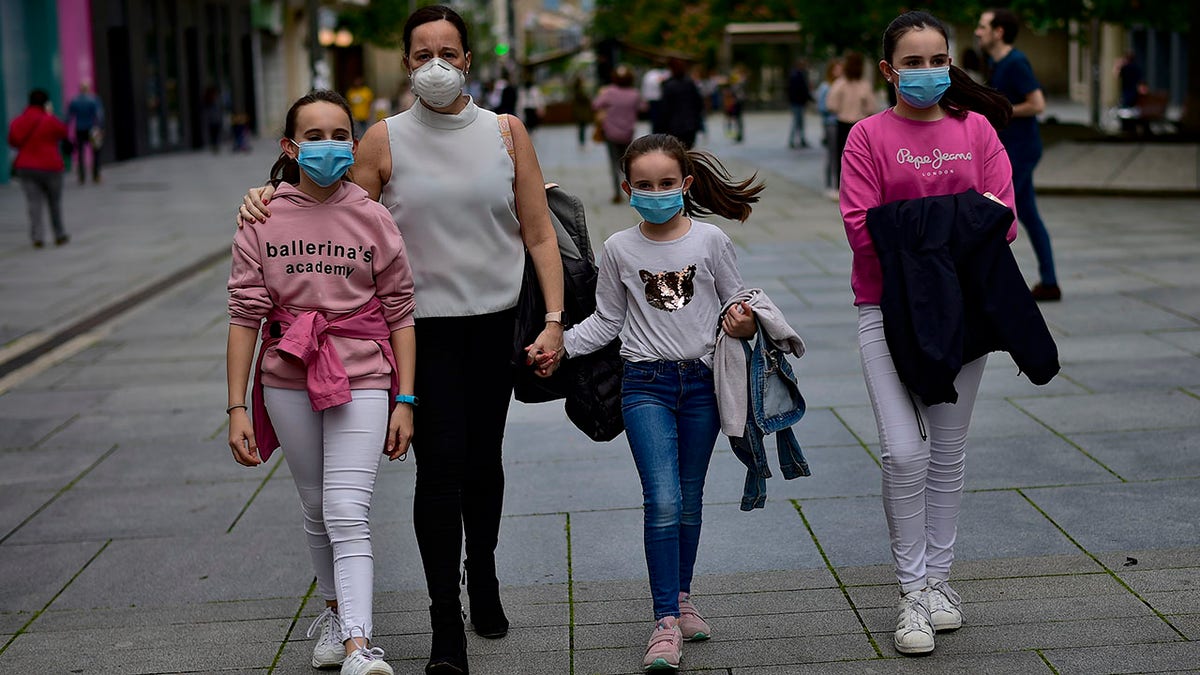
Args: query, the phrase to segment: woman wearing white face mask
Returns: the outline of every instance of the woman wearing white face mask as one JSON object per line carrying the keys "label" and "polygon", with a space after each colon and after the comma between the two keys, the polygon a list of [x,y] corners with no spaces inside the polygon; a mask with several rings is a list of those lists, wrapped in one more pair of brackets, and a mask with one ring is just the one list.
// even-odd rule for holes
{"label": "woman wearing white face mask", "polygon": [[[459,595],[459,574],[464,535],[470,615],[476,634],[497,639],[507,633],[508,621],[501,606],[494,560],[503,497],[502,440],[512,386],[509,358],[525,251],[529,249],[549,310],[545,329],[530,349],[531,355],[556,354],[562,347],[562,278],[556,238],[549,220],[542,173],[528,134],[519,119],[507,117],[511,135],[502,134],[497,115],[482,109],[462,91],[472,61],[466,25],[458,14],[445,6],[427,6],[412,13],[404,29],[405,59],[417,105],[370,128],[359,144],[353,179],[390,210],[410,252],[416,295],[416,332],[421,348],[414,390],[421,402],[415,413],[417,474],[414,520],[430,595],[433,642],[426,673],[467,673],[466,645]],[[271,189],[258,187],[245,197],[241,218],[266,222]],[[548,376],[553,364],[538,372]]]}

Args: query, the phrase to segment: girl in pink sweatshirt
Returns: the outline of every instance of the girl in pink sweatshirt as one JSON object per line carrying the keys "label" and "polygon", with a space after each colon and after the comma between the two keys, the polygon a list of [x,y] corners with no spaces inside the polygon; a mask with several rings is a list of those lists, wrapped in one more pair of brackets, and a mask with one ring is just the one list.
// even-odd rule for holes
{"label": "girl in pink sweatshirt", "polygon": [[[948,583],[964,481],[964,461],[967,430],[986,357],[964,364],[953,384],[959,395],[957,403],[925,406],[901,383],[886,342],[880,303],[883,283],[880,266],[866,224],[867,210],[894,201],[960,193],[972,189],[1012,206],[1013,194],[1010,163],[993,127],[1006,124],[1012,108],[1001,94],[973,82],[963,71],[951,66],[946,28],[928,13],[911,11],[895,19],[885,31],[879,71],[899,95],[896,106],[858,122],[849,132],[842,161],[841,210],[853,256],[851,284],[859,311],[859,343],[865,378],[880,434],[883,502],[901,596],[894,645],[901,654],[928,653],[934,649],[934,632],[957,629],[963,620],[959,597]],[[1015,236],[1015,219],[1007,237],[1010,243]]]}
{"label": "girl in pink sweatshirt", "polygon": [[[337,93],[317,90],[299,99],[287,113],[282,153],[271,174],[283,183],[276,190],[270,229],[255,222],[237,231],[232,248],[232,271],[228,282],[230,322],[227,353],[229,444],[236,461],[247,466],[259,465],[281,446],[301,499],[305,530],[319,590],[328,605],[309,628],[309,636],[321,632],[312,657],[313,667],[341,666],[342,674],[392,674],[381,649],[369,646],[372,627],[373,563],[368,514],[382,453],[393,460],[405,458],[413,432],[415,351],[413,282],[403,242],[387,210],[344,176],[353,162],[356,145],[348,103]],[[245,397],[259,330],[262,337],[250,408]]]}

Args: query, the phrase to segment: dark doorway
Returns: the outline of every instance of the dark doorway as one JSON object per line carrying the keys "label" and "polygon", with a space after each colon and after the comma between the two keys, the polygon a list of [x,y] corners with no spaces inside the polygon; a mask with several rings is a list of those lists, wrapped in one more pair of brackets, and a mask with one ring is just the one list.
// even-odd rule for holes
{"label": "dark doorway", "polygon": [[110,76],[112,101],[110,114],[113,121],[110,125],[113,135],[115,159],[119,161],[135,157],[137,153],[136,122],[137,116],[135,112],[133,84],[129,73],[133,72],[131,58],[128,27],[120,26],[107,29],[108,63]]}

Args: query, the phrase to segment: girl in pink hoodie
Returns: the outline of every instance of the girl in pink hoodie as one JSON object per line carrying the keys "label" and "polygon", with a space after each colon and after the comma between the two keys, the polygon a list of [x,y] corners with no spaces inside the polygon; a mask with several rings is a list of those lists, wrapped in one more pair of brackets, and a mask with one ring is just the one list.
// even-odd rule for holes
{"label": "girl in pink hoodie", "polygon": [[[312,659],[313,667],[341,666],[342,674],[392,674],[381,649],[369,646],[372,627],[373,563],[368,514],[382,452],[392,460],[405,458],[413,432],[415,351],[413,282],[402,239],[388,211],[345,177],[356,150],[349,104],[337,93],[317,90],[299,99],[287,113],[281,155],[271,173],[278,182],[271,228],[252,223],[236,232],[232,251],[232,271],[228,282],[230,322],[227,353],[229,445],[237,462],[250,467],[263,463],[275,448],[281,446],[301,498],[305,530],[320,592],[328,605],[309,628],[309,636],[321,631]],[[249,409],[245,397],[260,328],[262,340]]]}

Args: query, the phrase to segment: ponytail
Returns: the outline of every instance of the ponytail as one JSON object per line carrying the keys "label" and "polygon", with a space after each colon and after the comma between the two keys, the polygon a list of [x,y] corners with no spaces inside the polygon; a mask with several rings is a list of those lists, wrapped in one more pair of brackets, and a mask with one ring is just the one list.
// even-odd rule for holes
{"label": "ponytail", "polygon": [[689,216],[717,215],[730,220],[745,221],[751,214],[751,204],[758,202],[758,195],[766,186],[760,182],[756,183],[757,173],[742,181],[733,179],[724,166],[716,157],[706,152],[686,150],[680,139],[668,134],[650,134],[636,139],[630,144],[621,160],[622,171],[628,178],[630,163],[639,157],[654,152],[661,152],[672,158],[679,164],[683,176],[693,175],[693,182],[689,190],[684,193],[684,213]]}
{"label": "ponytail", "polygon": [[300,169],[297,161],[282,151],[270,171],[269,182],[272,186],[277,188],[283,181],[294,186],[298,185],[300,181]]}
{"label": "ponytail", "polygon": [[969,110],[984,116],[997,131],[1007,126],[1012,116],[1012,105],[1005,96],[993,88],[977,83],[965,71],[951,64],[950,69],[951,85],[938,104],[949,114],[959,119],[964,118]]}
{"label": "ponytail", "polygon": [[693,182],[689,191],[684,194],[685,213],[690,216],[703,216],[714,214],[730,220],[746,221],[751,213],[751,204],[758,202],[758,195],[766,186],[761,182],[756,182],[757,173],[740,182],[733,179],[720,161],[713,155],[700,151],[688,151],[686,155],[688,162],[684,172],[693,176]]}

